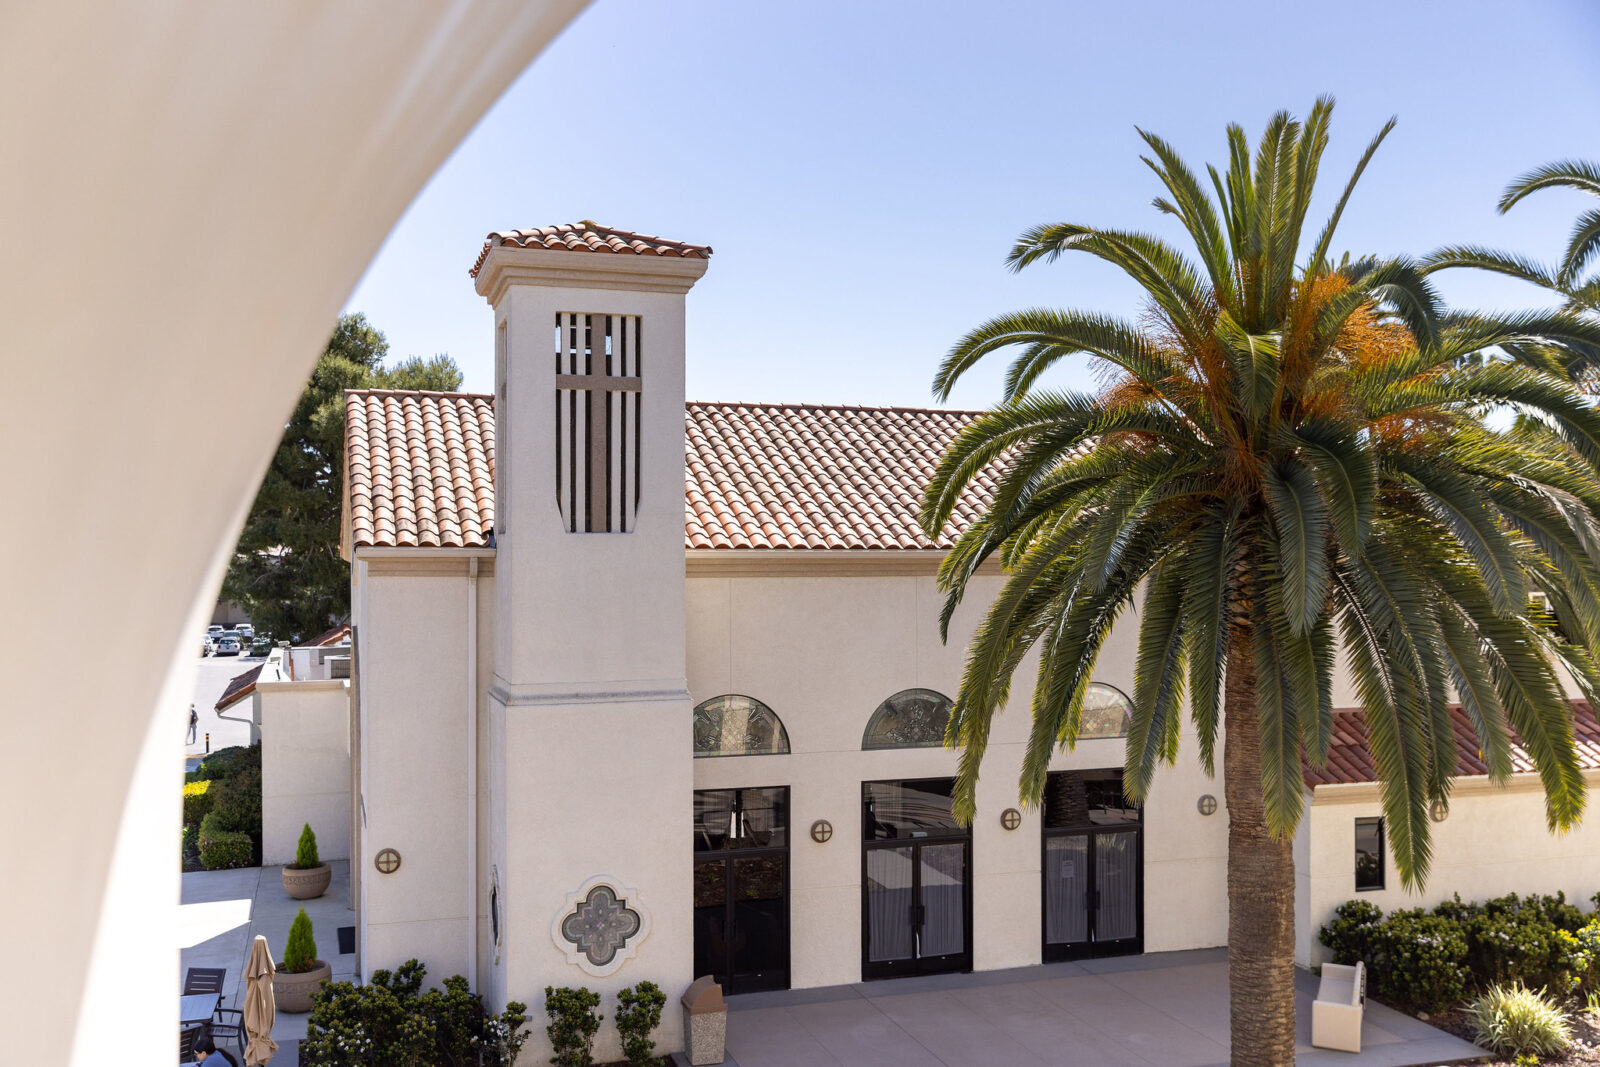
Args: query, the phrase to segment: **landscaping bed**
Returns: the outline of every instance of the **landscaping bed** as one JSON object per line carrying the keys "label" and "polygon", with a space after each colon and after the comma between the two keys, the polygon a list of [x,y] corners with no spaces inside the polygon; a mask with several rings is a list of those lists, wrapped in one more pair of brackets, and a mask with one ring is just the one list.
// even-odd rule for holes
{"label": "landscaping bed", "polygon": [[1333,921],[1322,928],[1318,938],[1340,964],[1366,963],[1370,998],[1483,1047],[1508,1067],[1548,1064],[1600,1067],[1600,893],[1591,898],[1597,910],[1589,913],[1559,895],[1512,895],[1475,903],[1454,898],[1429,909],[1398,910],[1387,915],[1369,901],[1351,900],[1340,906]]}
{"label": "landscaping bed", "polygon": [[261,859],[261,749],[258,745],[224,748],[207,756],[196,770],[185,774],[181,844],[181,868],[184,872],[258,866]]}

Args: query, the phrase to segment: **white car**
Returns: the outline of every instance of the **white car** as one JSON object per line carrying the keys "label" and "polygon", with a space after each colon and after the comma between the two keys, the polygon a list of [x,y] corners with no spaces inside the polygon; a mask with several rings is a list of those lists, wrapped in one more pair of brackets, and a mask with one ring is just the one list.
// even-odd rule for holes
{"label": "white car", "polygon": [[249,623],[238,624],[236,629],[241,639],[241,643],[246,643],[253,639],[254,635],[253,625]]}

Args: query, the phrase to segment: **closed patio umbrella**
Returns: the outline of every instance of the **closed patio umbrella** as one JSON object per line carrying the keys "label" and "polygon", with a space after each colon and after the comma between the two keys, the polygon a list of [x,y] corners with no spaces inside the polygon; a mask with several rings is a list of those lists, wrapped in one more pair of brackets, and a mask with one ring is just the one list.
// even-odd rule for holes
{"label": "closed patio umbrella", "polygon": [[246,968],[246,989],[243,1010],[243,1019],[247,1040],[244,1058],[245,1067],[259,1067],[269,1062],[279,1046],[270,1038],[275,1020],[275,1006],[273,986],[274,964],[265,936],[257,935],[254,939]]}

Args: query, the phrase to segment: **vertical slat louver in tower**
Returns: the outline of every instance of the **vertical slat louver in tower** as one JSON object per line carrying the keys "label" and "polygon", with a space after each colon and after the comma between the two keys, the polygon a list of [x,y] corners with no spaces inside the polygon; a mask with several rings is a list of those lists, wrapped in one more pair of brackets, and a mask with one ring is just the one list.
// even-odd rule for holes
{"label": "vertical slat louver in tower", "polygon": [[564,525],[569,532],[628,532],[633,529],[639,496],[639,409],[641,386],[640,317],[562,312],[556,314],[556,493]]}

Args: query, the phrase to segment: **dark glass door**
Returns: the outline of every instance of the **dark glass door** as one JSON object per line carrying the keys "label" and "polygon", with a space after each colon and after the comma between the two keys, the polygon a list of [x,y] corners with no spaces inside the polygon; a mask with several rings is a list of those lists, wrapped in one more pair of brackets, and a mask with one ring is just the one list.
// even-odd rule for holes
{"label": "dark glass door", "polygon": [[863,977],[869,979],[908,975],[971,970],[970,835],[956,824],[949,808],[953,779],[864,783],[863,924]]}
{"label": "dark glass door", "polygon": [[1048,961],[1140,953],[1142,949],[1142,812],[1123,799],[1121,771],[1060,772],[1050,775],[1045,796],[1043,854],[1044,959]]}
{"label": "dark glass door", "polygon": [[696,791],[695,800],[694,930],[695,976],[712,974],[728,994],[789,988],[787,787],[778,788]]}

